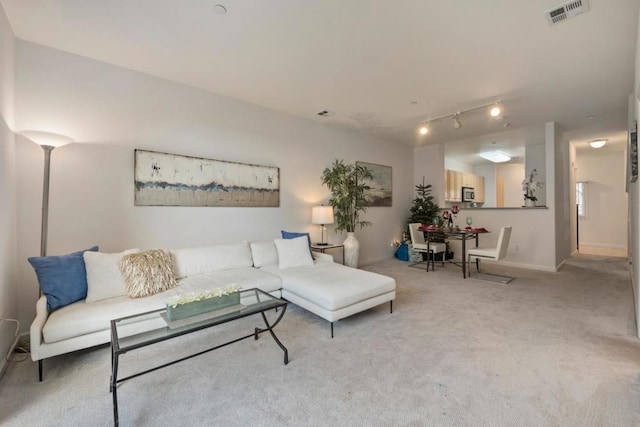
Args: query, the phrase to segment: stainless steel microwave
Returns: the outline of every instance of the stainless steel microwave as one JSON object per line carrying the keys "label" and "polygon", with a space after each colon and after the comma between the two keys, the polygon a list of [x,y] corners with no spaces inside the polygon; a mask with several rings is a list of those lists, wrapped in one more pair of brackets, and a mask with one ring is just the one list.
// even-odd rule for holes
{"label": "stainless steel microwave", "polygon": [[463,202],[468,201],[474,201],[475,197],[475,191],[473,187],[462,187],[462,200]]}

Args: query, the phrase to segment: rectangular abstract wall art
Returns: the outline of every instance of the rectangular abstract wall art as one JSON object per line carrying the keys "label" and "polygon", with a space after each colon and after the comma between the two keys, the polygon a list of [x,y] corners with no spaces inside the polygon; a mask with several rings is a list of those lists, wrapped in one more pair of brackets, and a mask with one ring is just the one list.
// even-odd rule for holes
{"label": "rectangular abstract wall art", "polygon": [[135,150],[134,180],[135,184],[135,206],[205,206],[228,207],[279,207],[279,168],[215,160],[141,150]]}

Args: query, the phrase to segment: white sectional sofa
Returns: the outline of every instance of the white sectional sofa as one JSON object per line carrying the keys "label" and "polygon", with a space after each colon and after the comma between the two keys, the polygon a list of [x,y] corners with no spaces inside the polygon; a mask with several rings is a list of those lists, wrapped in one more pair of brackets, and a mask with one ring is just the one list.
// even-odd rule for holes
{"label": "white sectional sofa", "polygon": [[[110,342],[110,320],[165,307],[167,299],[175,295],[198,291],[206,291],[233,283],[245,289],[258,288],[277,297],[281,297],[331,322],[331,333],[333,338],[333,322],[385,302],[392,302],[395,298],[395,280],[389,277],[343,266],[334,262],[330,255],[314,253],[315,261],[299,261],[278,250],[291,245],[302,237],[285,244],[279,239],[273,242],[240,243],[199,248],[174,249],[170,251],[178,287],[143,298],[131,298],[124,294],[95,300],[97,280],[90,272],[87,264],[87,298],[51,311],[47,310],[47,298],[44,294],[36,303],[36,317],[30,328],[31,359],[39,362],[39,376],[42,381],[42,361],[46,358]],[[129,324],[128,334],[134,334],[164,326],[156,320]],[[298,255],[309,258],[298,250]]]}

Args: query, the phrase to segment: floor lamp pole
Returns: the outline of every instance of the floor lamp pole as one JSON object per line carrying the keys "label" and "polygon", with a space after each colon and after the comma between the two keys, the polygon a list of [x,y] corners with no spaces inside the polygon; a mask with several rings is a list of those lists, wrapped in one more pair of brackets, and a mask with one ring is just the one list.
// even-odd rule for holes
{"label": "floor lamp pole", "polygon": [[51,152],[56,147],[48,145],[40,145],[44,151],[44,167],[43,188],[42,211],[41,234],[41,243],[40,256],[46,256],[47,243],[48,225],[49,189]]}

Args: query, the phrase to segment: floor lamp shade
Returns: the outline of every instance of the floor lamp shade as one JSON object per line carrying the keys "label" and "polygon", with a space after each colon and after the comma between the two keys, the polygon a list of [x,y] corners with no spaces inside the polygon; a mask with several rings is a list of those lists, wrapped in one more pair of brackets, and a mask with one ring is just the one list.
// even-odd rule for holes
{"label": "floor lamp shade", "polygon": [[334,215],[332,206],[317,206],[312,208],[312,223],[316,224],[321,226],[321,240],[320,245],[327,245],[324,241],[324,233],[325,225],[334,223]]}
{"label": "floor lamp shade", "polygon": [[48,225],[49,186],[50,168],[50,163],[51,153],[53,149],[73,142],[71,138],[61,135],[53,133],[40,131],[23,131],[19,134],[40,145],[44,151],[44,167],[43,188],[42,211],[41,234],[41,245],[40,256],[46,256],[47,243]]}

